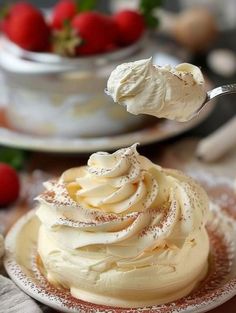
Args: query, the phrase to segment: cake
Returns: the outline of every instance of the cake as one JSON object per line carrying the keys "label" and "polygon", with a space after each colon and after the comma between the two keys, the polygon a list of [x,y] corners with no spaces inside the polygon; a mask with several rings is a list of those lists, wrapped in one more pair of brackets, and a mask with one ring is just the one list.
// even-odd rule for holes
{"label": "cake", "polygon": [[138,153],[136,144],[112,153],[98,152],[91,155],[86,165],[70,169],[64,172],[59,179],[46,182],[44,192],[37,197],[39,203],[36,214],[40,222],[38,241],[38,253],[42,263],[47,280],[55,286],[69,289],[73,297],[96,304],[132,308],[162,304],[175,300],[187,295],[197,287],[206,275],[208,270],[209,238],[205,227],[208,217],[208,198],[201,186],[192,179],[181,172],[160,167]]}

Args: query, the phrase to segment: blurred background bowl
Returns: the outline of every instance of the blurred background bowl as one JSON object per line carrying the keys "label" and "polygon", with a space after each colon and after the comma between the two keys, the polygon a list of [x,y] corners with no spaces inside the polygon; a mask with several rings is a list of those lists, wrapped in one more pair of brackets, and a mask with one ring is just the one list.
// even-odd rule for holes
{"label": "blurred background bowl", "polygon": [[68,58],[48,53],[36,53],[23,50],[5,38],[1,37],[0,63],[7,92],[6,117],[11,127],[20,131],[37,135],[54,136],[94,136],[111,135],[130,131],[143,126],[150,118],[143,116],[134,116],[126,112],[125,108],[114,103],[104,92],[107,80],[111,72],[119,63],[133,60],[135,54],[143,49],[147,39],[144,35],[139,41],[127,47],[112,52],[89,57]]}

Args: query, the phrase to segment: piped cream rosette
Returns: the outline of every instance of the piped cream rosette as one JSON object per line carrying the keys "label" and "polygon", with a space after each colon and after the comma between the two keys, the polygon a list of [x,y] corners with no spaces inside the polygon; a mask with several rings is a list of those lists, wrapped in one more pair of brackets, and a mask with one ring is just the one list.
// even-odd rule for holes
{"label": "piped cream rosette", "polygon": [[45,183],[46,191],[38,197],[39,204],[37,215],[41,222],[38,241],[38,251],[43,263],[48,280],[57,286],[68,288],[74,297],[93,303],[124,307],[137,307],[165,303],[179,298],[191,292],[206,275],[208,266],[209,242],[205,226],[208,214],[208,198],[203,189],[190,178],[178,171],[163,169],[137,153],[136,144],[128,148],[121,149],[112,154],[101,152],[95,153],[88,159],[88,165],[70,169],[64,173],[59,180]]}

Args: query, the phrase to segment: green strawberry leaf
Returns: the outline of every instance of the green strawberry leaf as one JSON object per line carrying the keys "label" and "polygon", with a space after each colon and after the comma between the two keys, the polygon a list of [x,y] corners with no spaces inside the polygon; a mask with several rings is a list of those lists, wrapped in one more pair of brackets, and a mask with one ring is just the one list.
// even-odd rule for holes
{"label": "green strawberry leaf", "polygon": [[76,52],[76,47],[82,44],[82,40],[77,34],[75,30],[71,27],[70,22],[69,20],[65,20],[63,23],[63,28],[54,32],[52,36],[52,40],[53,52],[62,56],[71,57],[75,56]]}
{"label": "green strawberry leaf", "polygon": [[141,13],[144,17],[146,24],[149,28],[156,28],[159,22],[157,17],[155,16],[154,11],[154,10],[162,5],[163,1],[164,0],[140,0],[139,9]]}
{"label": "green strawberry leaf", "polygon": [[163,1],[161,0],[140,0],[140,10],[144,12],[149,12],[155,9],[156,8],[161,6]]}
{"label": "green strawberry leaf", "polygon": [[0,20],[4,20],[7,16],[9,12],[9,8],[10,8],[9,4],[3,4],[5,5],[1,6],[0,11]]}
{"label": "green strawberry leaf", "polygon": [[96,4],[96,0],[80,0],[78,6],[79,12],[88,11],[90,11],[94,9]]}
{"label": "green strawberry leaf", "polygon": [[159,23],[159,22],[158,18],[150,14],[146,14],[145,16],[144,14],[144,20],[145,18],[146,26],[147,24],[149,28],[153,28],[153,29],[157,27]]}
{"label": "green strawberry leaf", "polygon": [[0,152],[0,162],[6,163],[10,165],[16,169],[17,170],[21,169],[23,167],[25,158],[25,153],[21,150],[10,148],[1,147]]}

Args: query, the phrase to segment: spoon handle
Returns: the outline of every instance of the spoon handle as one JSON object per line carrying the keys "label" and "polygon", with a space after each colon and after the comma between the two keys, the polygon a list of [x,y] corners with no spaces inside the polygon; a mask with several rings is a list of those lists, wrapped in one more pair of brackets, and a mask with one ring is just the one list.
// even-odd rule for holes
{"label": "spoon handle", "polygon": [[214,98],[222,95],[236,93],[236,84],[229,84],[225,85],[222,86],[218,87],[217,87],[207,92],[207,97],[206,102],[209,101]]}

